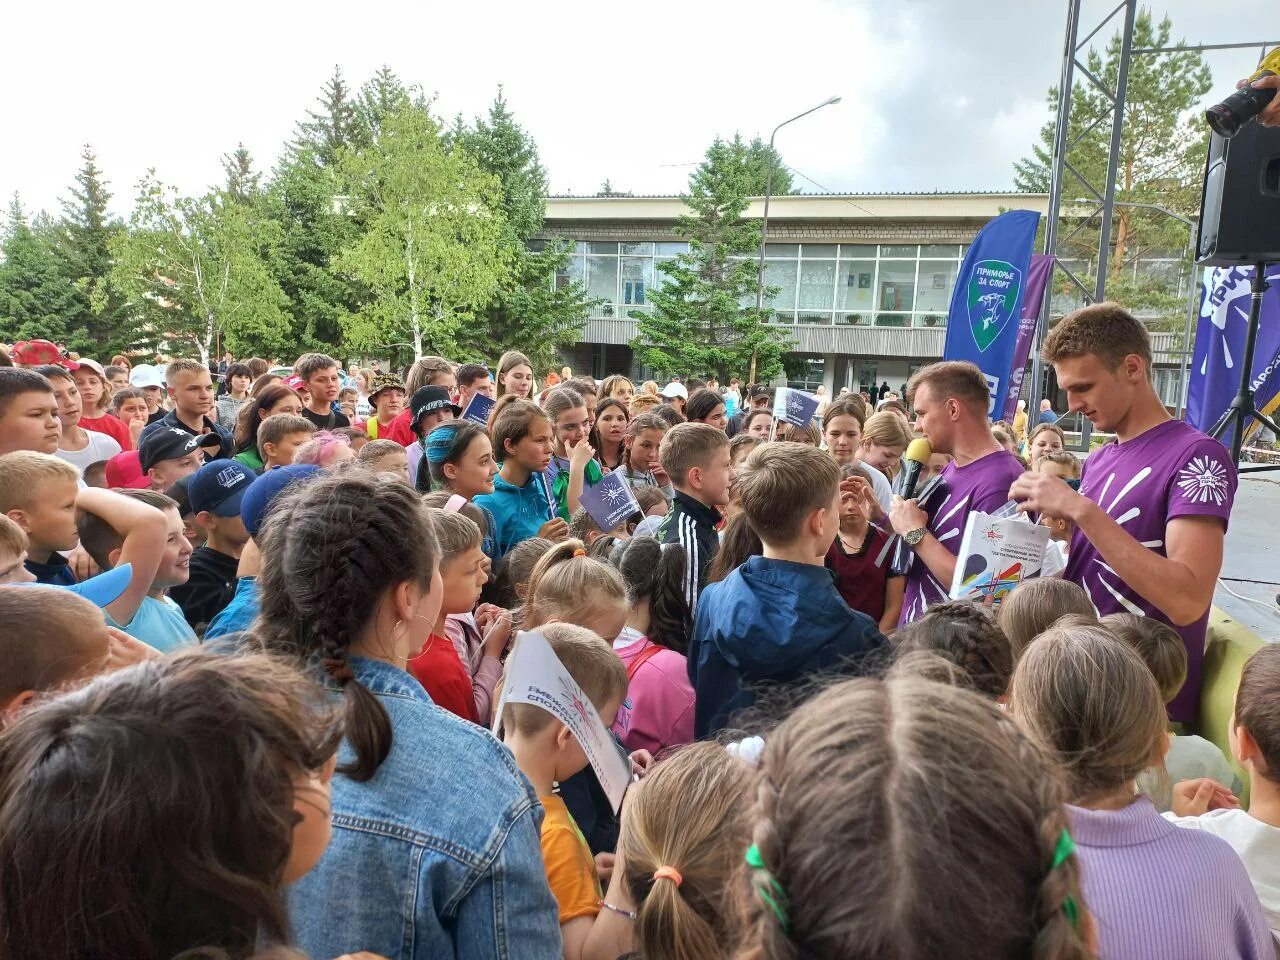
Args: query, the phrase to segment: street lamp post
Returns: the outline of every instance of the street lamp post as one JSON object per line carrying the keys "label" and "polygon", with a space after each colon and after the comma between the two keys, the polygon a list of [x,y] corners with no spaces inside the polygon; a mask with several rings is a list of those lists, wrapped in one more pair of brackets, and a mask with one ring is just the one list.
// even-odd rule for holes
{"label": "street lamp post", "polygon": [[[837,104],[841,101],[841,97],[833,96],[825,101],[778,124],[772,131],[769,142],[768,165],[761,228],[761,236],[759,250],[756,301],[757,314],[763,309],[763,281],[765,250],[774,161],[774,144],[777,132],[784,126],[827,106]],[[756,382],[757,352],[753,348],[748,385]]]}

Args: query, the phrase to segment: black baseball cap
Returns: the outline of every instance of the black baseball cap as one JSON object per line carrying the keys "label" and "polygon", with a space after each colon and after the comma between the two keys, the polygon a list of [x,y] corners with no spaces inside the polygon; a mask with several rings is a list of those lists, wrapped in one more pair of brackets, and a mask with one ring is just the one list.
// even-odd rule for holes
{"label": "black baseball cap", "polygon": [[221,437],[216,433],[194,435],[177,427],[163,426],[144,434],[139,444],[139,463],[144,474],[160,461],[171,459],[180,459],[200,447],[221,447]]}
{"label": "black baseball cap", "polygon": [[447,408],[451,409],[455,417],[461,413],[460,407],[453,403],[447,388],[440,385],[427,385],[418,389],[413,395],[410,401],[410,407],[412,420],[411,424],[415,432],[418,432],[419,424],[423,415],[439,409]]}
{"label": "black baseball cap", "polygon": [[190,477],[188,485],[189,498],[192,512],[199,513],[207,511],[223,517],[240,516],[242,501],[246,490],[256,478],[254,471],[240,462],[233,460],[219,459],[205,464]]}
{"label": "black baseball cap", "polygon": [[755,399],[753,398],[772,396],[773,392],[770,386],[759,384],[749,386],[749,399]]}

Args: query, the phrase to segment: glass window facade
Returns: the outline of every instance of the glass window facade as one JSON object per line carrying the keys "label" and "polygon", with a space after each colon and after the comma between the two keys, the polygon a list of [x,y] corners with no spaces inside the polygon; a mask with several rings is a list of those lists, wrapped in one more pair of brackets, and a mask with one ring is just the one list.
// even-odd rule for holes
{"label": "glass window facade", "polygon": [[[916,327],[944,327],[965,246],[958,244],[849,244],[767,243],[764,285],[777,288],[775,296],[764,301],[780,324]],[[601,300],[595,316],[626,318],[633,312],[653,310],[648,293],[664,282],[663,268],[677,255],[689,251],[687,241],[579,241],[556,279],[557,285],[584,282],[590,295]],[[1188,269],[1175,257],[1161,253],[1124,267],[1135,279],[1147,277],[1164,283],[1171,290],[1186,291]],[[1084,297],[1060,274],[1055,277],[1054,314],[1063,314],[1084,304]],[[1091,286],[1091,263],[1067,259],[1064,263]],[[754,306],[754,293],[742,299],[743,307]]]}
{"label": "glass window facade", "polygon": [[[774,297],[765,299],[780,324],[924,326],[945,325],[947,310],[964,248],[960,245],[911,245],[770,243],[766,245],[765,286],[778,288]],[[631,312],[652,310],[647,293],[663,281],[663,268],[674,256],[689,251],[686,241],[639,242],[594,241],[578,242],[565,268],[557,275],[557,283],[584,282],[590,295],[604,301],[596,310],[596,316],[627,317]],[[753,295],[743,299],[743,306],[754,306]]]}

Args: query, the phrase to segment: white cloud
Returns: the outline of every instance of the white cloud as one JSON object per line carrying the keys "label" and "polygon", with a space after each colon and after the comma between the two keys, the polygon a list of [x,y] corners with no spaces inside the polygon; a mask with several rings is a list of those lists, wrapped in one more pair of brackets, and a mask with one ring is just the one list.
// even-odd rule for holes
{"label": "white cloud", "polygon": [[[243,140],[261,166],[269,166],[337,62],[354,85],[386,62],[405,79],[439,95],[438,108],[445,117],[482,113],[501,82],[518,118],[537,138],[554,189],[590,193],[604,180],[637,192],[677,192],[714,135],[768,135],[774,124],[835,94],[844,101],[784,129],[777,142],[787,163],[827,187],[854,190],[998,187],[1009,183],[1011,159],[1025,152],[1044,118],[1043,91],[1056,78],[1063,12],[1055,6],[1000,0],[954,4],[939,0],[656,0],[619,4],[568,0],[456,4],[319,0],[308,5],[227,0],[215,6],[136,0],[111,4],[48,0],[0,8],[0,35],[8,40],[0,65],[7,142],[0,152],[0,199],[19,190],[29,206],[53,208],[72,180],[81,143],[92,142],[111,181],[119,212],[131,205],[133,185],[149,166],[187,192],[221,179],[219,157]],[[1194,39],[1225,29],[1191,0],[1171,0],[1179,32]],[[995,28],[1001,56],[991,59],[979,41]],[[1269,0],[1239,0],[1261,14]]]}

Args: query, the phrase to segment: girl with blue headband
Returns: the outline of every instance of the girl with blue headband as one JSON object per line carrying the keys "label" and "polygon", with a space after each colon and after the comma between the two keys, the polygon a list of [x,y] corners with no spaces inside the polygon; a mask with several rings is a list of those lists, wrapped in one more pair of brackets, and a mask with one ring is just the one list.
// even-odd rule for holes
{"label": "girl with blue headband", "polygon": [[[425,441],[425,457],[419,468],[417,486],[420,491],[443,490],[472,501],[475,497],[494,493],[494,477],[498,471],[498,465],[493,455],[492,443],[483,428],[470,421],[456,420],[443,423],[430,432]],[[482,546],[484,552],[495,566],[500,558],[494,534],[495,522],[490,510],[478,504],[474,505],[485,515],[486,530]]]}

